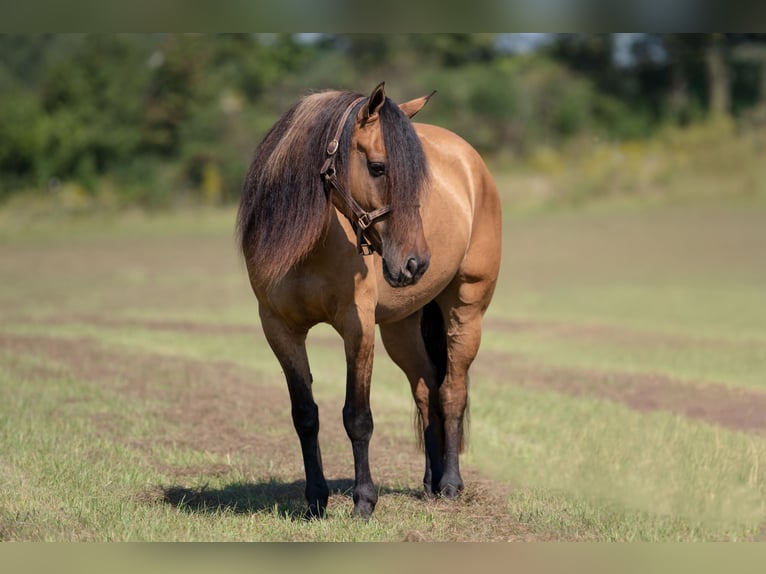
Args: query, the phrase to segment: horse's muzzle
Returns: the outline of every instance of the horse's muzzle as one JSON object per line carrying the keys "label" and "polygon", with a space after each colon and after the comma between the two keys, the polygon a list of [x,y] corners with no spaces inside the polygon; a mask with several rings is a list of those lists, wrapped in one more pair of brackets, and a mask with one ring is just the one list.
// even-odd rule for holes
{"label": "horse's muzzle", "polygon": [[410,255],[405,261],[396,274],[392,273],[387,261],[384,257],[383,262],[383,272],[385,280],[394,288],[410,286],[416,284],[429,267],[430,261],[430,256],[423,258],[419,258],[414,255]]}

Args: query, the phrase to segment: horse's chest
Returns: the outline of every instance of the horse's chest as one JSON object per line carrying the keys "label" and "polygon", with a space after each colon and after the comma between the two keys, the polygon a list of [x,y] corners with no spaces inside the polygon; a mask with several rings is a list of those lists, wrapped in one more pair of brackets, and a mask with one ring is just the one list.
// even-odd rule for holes
{"label": "horse's chest", "polygon": [[[307,328],[319,323],[336,324],[350,307],[356,307],[359,294],[359,278],[342,267],[335,267],[336,273],[317,272],[308,265],[300,265],[292,271],[264,297],[259,297],[262,304],[267,304],[271,310],[296,327]],[[365,302],[372,303],[371,293],[365,293]]]}

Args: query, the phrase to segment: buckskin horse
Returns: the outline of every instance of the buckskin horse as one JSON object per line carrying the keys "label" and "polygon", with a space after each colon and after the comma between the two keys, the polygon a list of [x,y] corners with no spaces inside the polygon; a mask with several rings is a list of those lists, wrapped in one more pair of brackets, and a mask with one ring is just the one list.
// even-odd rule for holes
{"label": "buckskin horse", "polygon": [[366,518],[372,514],[378,497],[370,472],[368,450],[373,428],[370,398],[376,323],[389,356],[406,373],[417,408],[425,456],[425,494],[454,498],[464,489],[459,467],[468,397],[468,370],[480,346],[482,317],[492,298],[499,270],[501,246],[501,207],[496,185],[478,153],[464,139],[443,128],[409,121],[434,94],[396,105],[385,95],[383,82],[368,97],[348,91],[326,91],[306,95],[278,120],[258,145],[243,186],[237,221],[238,235],[265,337],[282,367],[288,387],[294,426],[299,438],[304,463],[309,516],[324,517],[329,494],[318,441],[319,419],[305,343],[309,329],[320,322],[329,323],[344,340],[347,371],[343,423],[352,446],[355,474],[353,515]]}

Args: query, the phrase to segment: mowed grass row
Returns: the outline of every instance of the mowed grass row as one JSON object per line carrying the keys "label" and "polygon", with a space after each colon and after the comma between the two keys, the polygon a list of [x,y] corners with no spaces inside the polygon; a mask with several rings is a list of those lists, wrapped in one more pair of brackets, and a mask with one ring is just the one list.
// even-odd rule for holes
{"label": "mowed grass row", "polygon": [[[9,233],[0,247],[2,326],[0,332],[15,341],[51,339],[90,350],[84,361],[125,364],[120,368],[72,369],[68,348],[47,354],[14,342],[0,349],[2,444],[0,535],[3,539],[94,540],[419,540],[488,539],[695,540],[759,538],[766,520],[765,433],[744,432],[662,408],[639,410],[600,391],[565,393],[570,373],[587,391],[636,374],[668,377],[699,395],[702,384],[762,393],[766,359],[766,310],[759,304],[766,282],[758,245],[766,245],[766,211],[761,205],[704,207],[531,215],[506,219],[504,268],[472,379],[472,426],[465,467],[494,481],[467,492],[468,500],[452,505],[415,498],[422,471],[412,436],[412,404],[406,382],[379,345],[372,395],[376,427],[372,465],[383,493],[373,521],[363,524],[350,519],[351,455],[340,421],[344,377],[341,344],[329,328],[310,335],[310,352],[321,416],[328,478],[342,495],[332,496],[329,519],[320,523],[295,520],[303,505],[299,449],[289,421],[289,405],[279,369],[258,330],[256,307],[234,248],[230,211],[66,222],[63,230],[41,228]],[[250,376],[260,394],[240,401],[256,410],[251,418],[234,403],[215,403],[216,364],[243,370],[219,382],[222,392],[243,393]],[[231,421],[197,415],[209,428],[194,427],[190,404],[207,401],[231,412]],[[159,356],[188,363],[133,371],[140,357]],[[490,518],[484,515],[495,493],[502,502]],[[549,369],[557,369],[557,388],[544,385]],[[197,500],[178,505],[174,491]],[[256,407],[261,400],[273,414],[268,417]]]}

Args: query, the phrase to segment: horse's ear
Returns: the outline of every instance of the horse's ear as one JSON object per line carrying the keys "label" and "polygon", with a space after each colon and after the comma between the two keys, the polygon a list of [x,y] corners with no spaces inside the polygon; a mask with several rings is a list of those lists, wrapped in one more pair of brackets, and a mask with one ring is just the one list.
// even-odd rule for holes
{"label": "horse's ear", "polygon": [[363,116],[365,120],[376,118],[379,111],[385,103],[386,97],[384,89],[385,82],[381,82],[372,92],[367,104],[363,110]]}
{"label": "horse's ear", "polygon": [[429,100],[436,92],[435,89],[431,94],[406,102],[399,104],[399,107],[404,114],[409,118],[411,118],[420,111]]}

